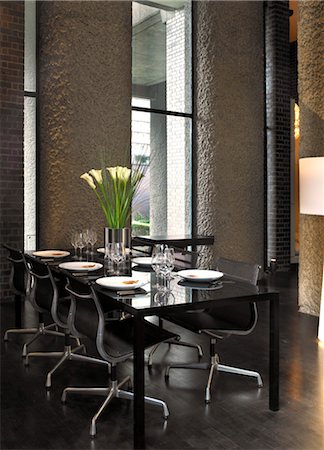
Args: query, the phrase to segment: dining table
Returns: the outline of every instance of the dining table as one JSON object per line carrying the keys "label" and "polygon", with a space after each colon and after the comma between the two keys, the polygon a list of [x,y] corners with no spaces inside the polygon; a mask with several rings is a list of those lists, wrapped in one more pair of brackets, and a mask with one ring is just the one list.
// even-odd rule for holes
{"label": "dining table", "polygon": [[174,234],[158,234],[160,235],[155,235],[137,236],[132,239],[133,246],[139,246],[143,245],[148,246],[152,246],[156,244],[167,244],[167,245],[179,248],[191,248],[195,250],[197,246],[206,245],[214,245],[214,236],[212,235],[181,234],[178,235]]}
{"label": "dining table", "polygon": [[[269,325],[268,363],[269,369],[268,402],[269,409],[273,411],[279,410],[279,293],[268,284],[263,284],[255,286],[244,282],[235,281],[225,276],[213,284],[183,281],[177,274],[177,261],[175,261],[175,269],[172,273],[167,287],[157,287],[155,273],[149,265],[141,265],[140,258],[129,257],[123,268],[123,273],[141,281],[141,288],[122,291],[105,287],[97,282],[97,280],[114,275],[114,268],[103,260],[103,255],[98,254],[94,256],[88,256],[88,261],[102,262],[102,267],[94,271],[72,271],[73,275],[87,282],[91,282],[95,288],[108,297],[116,302],[116,306],[134,317],[135,324],[133,342],[133,381],[134,393],[133,416],[133,441],[135,449],[145,449],[145,404],[144,399],[145,391],[144,324],[148,316],[164,316],[168,313],[174,313],[205,308],[215,308],[227,305],[232,305],[255,302],[257,304],[268,302],[269,306],[269,313],[268,317]],[[72,261],[70,255],[62,258],[43,258],[58,273],[62,262]],[[180,269],[184,269],[182,260]]]}

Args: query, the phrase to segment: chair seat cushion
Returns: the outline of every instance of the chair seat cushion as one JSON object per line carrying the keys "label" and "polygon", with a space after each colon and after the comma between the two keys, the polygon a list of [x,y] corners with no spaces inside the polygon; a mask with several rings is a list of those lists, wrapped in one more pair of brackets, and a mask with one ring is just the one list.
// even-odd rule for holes
{"label": "chair seat cushion", "polygon": [[[134,325],[135,323],[134,318],[131,317],[126,319],[117,321],[108,321],[105,327],[104,338],[104,343],[105,351],[110,355],[117,358],[133,354],[134,330]],[[144,345],[146,349],[156,344],[178,336],[177,335],[155,325],[149,322],[145,321],[144,332]]]}

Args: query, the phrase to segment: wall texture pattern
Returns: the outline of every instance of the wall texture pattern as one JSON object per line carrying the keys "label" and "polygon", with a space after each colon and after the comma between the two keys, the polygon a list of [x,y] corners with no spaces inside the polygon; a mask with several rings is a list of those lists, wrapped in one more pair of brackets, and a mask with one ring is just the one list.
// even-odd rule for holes
{"label": "wall texture pattern", "polygon": [[39,144],[39,223],[40,247],[67,247],[70,243],[70,234],[73,228],[79,229],[91,226],[96,227],[103,239],[104,217],[92,191],[79,177],[85,171],[103,166],[130,164],[130,110],[131,88],[131,2],[68,2],[40,2],[39,14],[40,38],[39,73],[39,127],[40,131]]}
{"label": "wall texture pattern", "polygon": [[195,62],[194,93],[195,104],[194,119],[193,165],[194,183],[194,231],[203,234],[212,234],[216,237],[214,247],[203,249],[202,266],[211,266],[215,257],[219,255],[263,264],[264,206],[263,198],[264,190],[263,180],[264,146],[264,72],[263,35],[263,2],[236,2],[233,9],[233,2],[224,2],[194,2],[196,22],[193,33]]}
{"label": "wall texture pattern", "polygon": [[[299,153],[300,157],[324,156],[324,74],[324,38],[323,34],[324,16],[324,3],[316,1],[299,1],[298,6],[298,80],[300,115],[300,140]],[[324,217],[305,215],[300,216],[300,244],[299,267],[299,304],[301,312],[318,315],[320,306],[322,279],[322,272],[324,257]]]}
{"label": "wall texture pattern", "polygon": [[[12,2],[0,2],[0,58],[1,76],[0,99],[0,139],[1,147],[0,164],[1,168],[0,177],[0,208],[1,212],[0,227],[0,243],[5,243],[13,247],[23,249],[24,217],[24,207],[23,203],[24,195],[23,150],[23,123],[24,101],[24,2]],[[0,248],[0,297],[2,301],[13,295],[8,286],[10,267],[6,258],[7,252]]]}

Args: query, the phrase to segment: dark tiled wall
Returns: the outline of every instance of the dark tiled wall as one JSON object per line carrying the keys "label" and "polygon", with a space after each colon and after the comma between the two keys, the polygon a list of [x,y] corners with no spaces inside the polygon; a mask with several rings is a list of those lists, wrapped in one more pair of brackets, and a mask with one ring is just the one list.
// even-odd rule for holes
{"label": "dark tiled wall", "polygon": [[290,94],[291,98],[295,99],[295,102],[298,103],[298,74],[297,53],[297,41],[295,41],[290,43]]}
{"label": "dark tiled wall", "polygon": [[[5,243],[17,248],[23,248],[23,134],[24,82],[24,2],[17,2],[0,2],[0,58],[1,74],[0,97],[0,142],[1,146],[0,173],[0,244]],[[6,253],[1,247],[0,262],[0,299],[4,300],[11,295],[8,284],[9,265],[6,259]]]}
{"label": "dark tiled wall", "polygon": [[289,36],[289,10],[288,1],[268,1],[265,6],[266,46],[266,100],[267,134],[267,180],[268,186],[267,213],[268,263],[272,257],[277,260],[278,268],[288,267],[290,263],[290,59]]}

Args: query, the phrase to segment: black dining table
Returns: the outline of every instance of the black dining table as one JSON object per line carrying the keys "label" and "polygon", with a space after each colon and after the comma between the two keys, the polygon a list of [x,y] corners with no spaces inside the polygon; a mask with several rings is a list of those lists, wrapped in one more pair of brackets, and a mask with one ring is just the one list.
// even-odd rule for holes
{"label": "black dining table", "polygon": [[157,235],[137,236],[132,239],[133,246],[139,246],[141,245],[152,246],[156,244],[165,244],[179,248],[186,248],[191,247],[195,249],[197,246],[204,245],[214,245],[214,236],[210,235],[202,235],[184,234],[180,235],[168,234],[164,234],[162,235]]}
{"label": "black dining table", "polygon": [[[97,284],[96,280],[104,276],[114,275],[111,268],[104,267],[94,272],[74,273],[77,277],[94,283],[95,288],[116,301],[116,308],[120,308],[134,317],[135,321],[134,339],[133,343],[134,361],[133,369],[134,375],[134,403],[133,407],[134,415],[133,425],[134,429],[134,449],[145,449],[145,404],[144,399],[145,391],[144,372],[145,368],[144,353],[144,324],[147,316],[162,316],[166,314],[197,309],[214,307],[213,309],[227,305],[234,305],[244,302],[269,303],[269,388],[269,409],[276,412],[279,408],[279,293],[266,285],[255,286],[242,282],[234,281],[229,278],[224,277],[213,285],[193,282],[189,283],[182,281],[175,271],[172,275],[168,291],[163,295],[155,286],[155,273],[146,267],[133,264],[130,259],[124,268],[124,273],[136,277],[142,277],[143,285],[143,290],[139,292],[131,289],[122,294]],[[54,269],[59,271],[59,262],[72,260],[68,257],[61,260],[59,259],[47,260],[48,264]],[[98,256],[90,260],[104,263],[102,256]]]}

